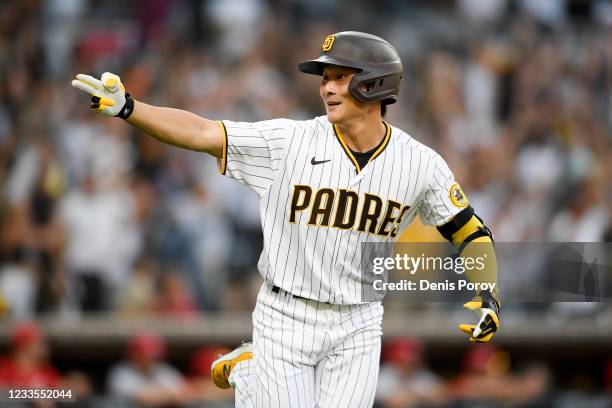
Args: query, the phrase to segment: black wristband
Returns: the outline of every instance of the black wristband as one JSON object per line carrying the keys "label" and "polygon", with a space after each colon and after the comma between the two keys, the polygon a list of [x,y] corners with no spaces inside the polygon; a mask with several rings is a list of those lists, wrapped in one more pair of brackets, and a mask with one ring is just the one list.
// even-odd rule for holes
{"label": "black wristband", "polygon": [[478,293],[482,300],[483,307],[487,307],[495,311],[495,313],[499,315],[501,304],[497,291],[491,291],[483,290]]}
{"label": "black wristband", "polygon": [[134,109],[134,100],[129,93],[125,94],[126,101],[124,105],[117,115],[115,116],[125,120],[126,119],[131,115]]}

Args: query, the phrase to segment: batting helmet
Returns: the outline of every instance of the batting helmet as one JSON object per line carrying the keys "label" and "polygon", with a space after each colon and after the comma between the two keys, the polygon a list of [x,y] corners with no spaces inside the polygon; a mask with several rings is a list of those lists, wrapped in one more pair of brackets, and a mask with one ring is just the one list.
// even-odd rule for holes
{"label": "batting helmet", "polygon": [[352,31],[346,31],[327,36],[322,46],[321,55],[316,59],[307,61],[299,64],[299,70],[307,74],[322,75],[324,65],[333,65],[358,69],[360,71],[350,80],[349,91],[353,97],[362,102],[367,103],[381,101],[385,104],[391,104],[396,102],[403,73],[403,68],[401,60],[397,52],[388,42],[381,38],[370,34]]}

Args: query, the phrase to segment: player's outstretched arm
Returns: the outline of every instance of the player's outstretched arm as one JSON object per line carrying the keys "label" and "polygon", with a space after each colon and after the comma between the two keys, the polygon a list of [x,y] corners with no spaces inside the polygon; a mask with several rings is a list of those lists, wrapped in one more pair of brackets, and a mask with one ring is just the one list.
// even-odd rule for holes
{"label": "player's outstretched arm", "polygon": [[218,122],[213,121],[183,110],[163,107],[158,107],[135,101],[134,111],[130,117],[126,119],[128,123],[132,124],[146,133],[165,143],[179,147],[208,153],[216,157],[220,158],[222,154],[222,130]]}
{"label": "player's outstretched arm", "polygon": [[179,147],[208,153],[216,157],[222,157],[223,141],[223,132],[220,125],[216,122],[183,110],[154,106],[136,101],[127,93],[118,75],[106,72],[99,80],[89,75],[78,74],[72,82],[72,86],[92,95],[90,109],[103,115],[119,117],[148,134],[165,143]]}

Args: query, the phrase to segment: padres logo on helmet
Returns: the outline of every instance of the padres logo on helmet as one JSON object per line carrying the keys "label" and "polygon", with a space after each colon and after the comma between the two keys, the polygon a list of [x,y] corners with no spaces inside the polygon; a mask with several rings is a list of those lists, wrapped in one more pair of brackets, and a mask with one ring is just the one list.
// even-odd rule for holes
{"label": "padres logo on helmet", "polygon": [[329,35],[326,37],[322,46],[322,50],[323,52],[327,52],[331,51],[333,44],[335,40],[335,36],[332,34],[333,35]]}

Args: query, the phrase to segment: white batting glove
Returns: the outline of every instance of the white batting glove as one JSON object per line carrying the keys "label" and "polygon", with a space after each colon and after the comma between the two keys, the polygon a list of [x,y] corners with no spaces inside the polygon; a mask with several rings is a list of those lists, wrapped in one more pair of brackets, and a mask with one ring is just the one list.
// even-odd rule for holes
{"label": "white batting glove", "polygon": [[83,74],[78,74],[71,84],[74,87],[92,95],[90,109],[94,111],[106,116],[114,116],[126,119],[133,112],[134,102],[129,93],[126,93],[125,88],[121,82],[120,77],[114,73],[104,72],[100,80],[89,75]]}

